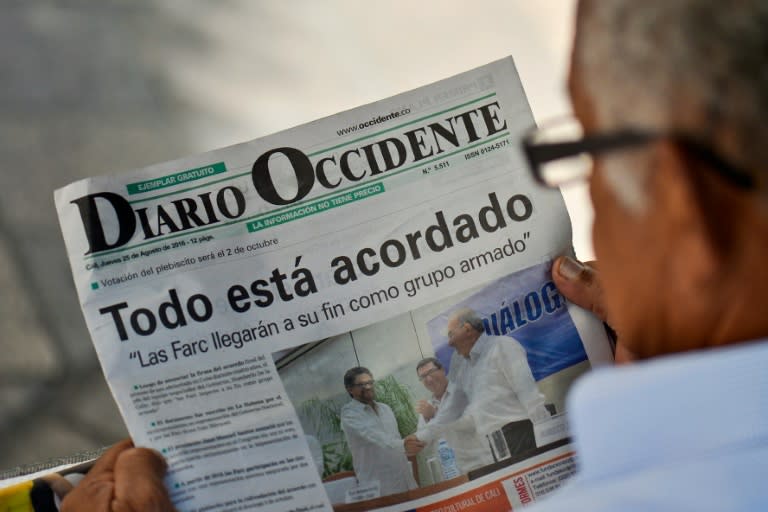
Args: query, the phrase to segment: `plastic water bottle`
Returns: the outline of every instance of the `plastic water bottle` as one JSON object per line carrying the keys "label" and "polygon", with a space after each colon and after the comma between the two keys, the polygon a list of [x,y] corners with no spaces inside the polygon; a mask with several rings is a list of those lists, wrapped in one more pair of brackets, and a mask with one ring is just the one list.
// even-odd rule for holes
{"label": "plastic water bottle", "polygon": [[440,439],[438,445],[438,453],[443,474],[443,478],[447,480],[456,477],[460,475],[456,462],[454,451],[444,439]]}

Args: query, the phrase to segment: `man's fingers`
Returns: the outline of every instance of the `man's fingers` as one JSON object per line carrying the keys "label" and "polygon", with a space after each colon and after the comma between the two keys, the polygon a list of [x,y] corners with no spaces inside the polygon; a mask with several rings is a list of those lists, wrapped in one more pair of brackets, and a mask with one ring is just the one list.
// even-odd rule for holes
{"label": "man's fingers", "polygon": [[103,472],[107,471],[111,472],[114,468],[115,463],[122,452],[133,447],[133,443],[131,439],[124,439],[114,445],[99,457],[88,473],[88,476],[93,475],[97,475]]}
{"label": "man's fingers", "polygon": [[139,473],[143,473],[153,479],[162,480],[164,477],[167,469],[167,465],[163,457],[157,451],[147,448],[134,448],[123,453],[121,453],[115,465],[115,472],[116,480],[129,480]]}
{"label": "man's fingers", "polygon": [[108,511],[114,494],[114,467],[121,454],[131,449],[133,445],[130,439],[118,443],[113,446],[99,458],[85,477],[63,500],[61,510],[63,512],[78,512],[82,510]]}
{"label": "man's fingers", "polygon": [[629,363],[637,359],[634,353],[625,348],[623,344],[617,342],[615,353],[615,360],[616,364],[624,364]]}
{"label": "man's fingers", "polygon": [[175,511],[163,482],[167,466],[161,454],[145,448],[135,448],[129,439],[115,445],[102,455],[85,477],[66,497],[62,503],[62,512],[79,512],[85,510],[91,510],[99,512],[171,512]]}
{"label": "man's fingers", "polygon": [[145,448],[134,448],[121,453],[114,466],[115,486],[114,498],[111,509],[115,512],[136,512],[140,511],[153,512],[166,512],[175,511],[164,484],[164,478],[167,468],[166,462],[160,454],[153,450]]}
{"label": "man's fingers", "polygon": [[597,270],[594,262],[581,263],[567,256],[563,256],[554,261],[552,272],[552,277],[558,289],[567,299],[583,308],[590,310],[603,321],[606,321],[606,313],[603,302],[603,295],[598,276]]}
{"label": "man's fingers", "polygon": [[[553,279],[559,291],[570,301],[582,307],[591,311],[606,324],[610,324],[605,308],[602,288],[600,284],[596,262],[579,262],[567,256],[563,256],[554,261],[552,272]],[[615,361],[618,364],[628,363],[636,359],[633,353],[628,350],[621,344],[620,340],[616,340]]]}
{"label": "man's fingers", "polygon": [[40,478],[47,483],[55,495],[60,499],[62,499],[72,491],[76,487],[71,482],[59,474],[55,473],[50,475],[46,475]]}
{"label": "man's fingers", "polygon": [[412,456],[417,454],[422,450],[424,449],[425,445],[425,444],[421,442],[416,442],[418,443],[410,443],[406,445],[406,455],[408,456]]}

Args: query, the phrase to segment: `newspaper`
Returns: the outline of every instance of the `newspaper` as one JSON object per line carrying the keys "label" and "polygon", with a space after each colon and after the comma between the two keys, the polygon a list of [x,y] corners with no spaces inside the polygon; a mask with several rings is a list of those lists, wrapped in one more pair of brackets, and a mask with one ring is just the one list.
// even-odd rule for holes
{"label": "newspaper", "polygon": [[[611,350],[600,322],[560,297],[549,276],[552,258],[572,252],[570,224],[560,192],[536,187],[523,162],[517,140],[534,122],[511,57],[436,83],[249,142],[115,176],[85,179],[56,191],[55,200],[80,301],[103,371],[135,443],[161,451],[169,461],[168,487],[179,511],[270,510],[494,510],[516,508],[552,490],[573,472],[574,459],[567,442],[564,396],[573,379],[591,367],[611,361]],[[535,438],[521,455],[512,426],[532,424]],[[433,355],[441,366],[429,379],[419,380],[416,364]],[[438,414],[420,425],[415,406],[430,399]],[[479,337],[473,348],[486,347],[480,357],[459,354],[459,341]],[[430,389],[442,370],[449,382],[441,403]],[[413,434],[423,442],[407,459],[404,439]],[[345,385],[344,374],[355,366],[369,369],[354,378]],[[475,315],[475,324],[455,318],[458,313]],[[502,408],[500,396],[517,398]]]}

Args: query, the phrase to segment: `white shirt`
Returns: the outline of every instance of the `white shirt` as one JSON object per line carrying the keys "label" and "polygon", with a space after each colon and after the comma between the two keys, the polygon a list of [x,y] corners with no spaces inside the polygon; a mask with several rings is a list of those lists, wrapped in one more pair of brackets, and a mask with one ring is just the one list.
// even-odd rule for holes
{"label": "white shirt", "polygon": [[595,371],[579,380],[568,399],[568,410],[579,463],[579,472],[567,485],[525,511],[532,512],[561,512],[579,510],[595,512],[673,512],[686,511],[709,512],[762,512],[768,509],[768,340],[727,348],[720,348],[667,357],[627,366]]}
{"label": "white shirt", "polygon": [[405,454],[404,444],[399,432],[394,414],[386,404],[375,402],[377,410],[357,400],[351,400],[341,408],[341,427],[345,434],[352,455],[354,470],[359,483],[379,481],[381,496],[407,491],[417,487],[410,464]]}
{"label": "white shirt", "polygon": [[510,337],[482,335],[475,346],[483,342],[485,353],[478,368],[480,374],[475,381],[481,384],[474,386],[470,394],[471,414],[475,419],[477,431],[482,435],[487,435],[501,428],[510,422],[530,419],[534,422],[550,418],[550,414],[544,406],[545,400],[534,379],[527,358],[526,351],[519,342]]}
{"label": "white shirt", "polygon": [[[493,458],[486,438],[478,436],[472,424],[466,429],[446,429],[437,437],[444,438],[453,450],[459,470],[463,474],[493,462]],[[449,382],[448,386],[440,400],[433,397],[429,399],[429,403],[437,408],[437,414],[428,422],[419,414],[417,429],[417,436],[421,439],[418,434],[432,421],[436,421],[443,404],[454,402],[454,407],[458,407],[457,404],[461,404],[462,411],[468,403],[463,392],[457,390],[454,383]],[[429,447],[425,450],[427,454],[435,451],[438,439],[431,439]]]}
{"label": "white shirt", "polygon": [[452,356],[448,380],[455,384],[456,388],[464,392],[466,402],[450,400],[442,405],[435,419],[424,429],[416,433],[418,438],[427,441],[432,440],[447,429],[476,430],[478,436],[483,437],[511,422],[527,419],[535,421],[551,417],[544,405],[545,399],[533,378],[527,359],[525,350],[514,338],[505,336],[489,336],[483,333],[475,343],[466,358],[455,352]]}
{"label": "white shirt", "polygon": [[[417,421],[417,429],[424,428],[430,420],[424,418],[423,414],[419,414]],[[427,400],[428,403],[437,410],[439,410],[441,399],[436,398],[434,395]],[[446,398],[449,394],[449,390],[447,387],[442,398]]]}
{"label": "white shirt", "polygon": [[[432,421],[424,428],[418,430],[416,435],[421,441],[430,442],[442,435],[448,430],[469,432],[477,436],[474,420],[468,415],[464,414],[470,402],[469,396],[475,388],[475,381],[480,373],[480,368],[486,353],[486,344],[481,344],[479,338],[466,358],[454,351],[451,358],[449,374],[448,373],[449,385],[453,391],[450,395],[446,396]],[[485,463],[494,462],[489,453],[489,458]]]}

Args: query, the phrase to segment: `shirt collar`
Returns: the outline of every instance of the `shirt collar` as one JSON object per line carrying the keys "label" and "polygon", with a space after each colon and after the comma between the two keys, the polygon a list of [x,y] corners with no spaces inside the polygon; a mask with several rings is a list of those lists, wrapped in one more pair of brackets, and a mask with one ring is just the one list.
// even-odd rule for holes
{"label": "shirt collar", "polygon": [[471,349],[469,355],[469,359],[473,360],[479,357],[484,352],[488,337],[485,333],[481,333],[479,337],[474,344]]}
{"label": "shirt collar", "polygon": [[367,410],[374,411],[373,407],[360,401],[356,399],[352,398],[349,403],[351,408],[352,407],[356,409],[365,410]]}
{"label": "shirt collar", "polygon": [[580,479],[598,479],[704,455],[723,453],[736,446],[747,446],[768,440],[768,340],[762,340],[729,348],[721,348],[666,357],[642,363],[595,371],[578,382],[568,400],[568,410],[580,466]]}

